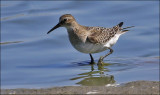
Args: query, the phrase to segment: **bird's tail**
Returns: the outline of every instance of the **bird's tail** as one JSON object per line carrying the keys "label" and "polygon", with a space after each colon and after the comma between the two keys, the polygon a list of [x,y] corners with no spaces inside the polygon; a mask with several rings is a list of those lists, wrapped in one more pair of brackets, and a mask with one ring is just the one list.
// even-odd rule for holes
{"label": "bird's tail", "polygon": [[112,28],[116,31],[122,30],[121,29],[121,28],[123,24],[123,22],[120,22],[120,23]]}
{"label": "bird's tail", "polygon": [[[136,27],[134,26],[128,26],[130,27],[121,28],[122,33],[123,32],[125,32],[129,31],[128,28]],[[127,30],[126,31],[126,29],[127,29]]]}
{"label": "bird's tail", "polygon": [[116,29],[120,28],[118,29],[122,31],[119,32],[123,33],[129,31],[128,28],[131,28],[135,26],[124,27],[126,28],[121,28],[123,24],[123,22],[120,22],[119,24],[114,27],[114,28],[118,28]]}

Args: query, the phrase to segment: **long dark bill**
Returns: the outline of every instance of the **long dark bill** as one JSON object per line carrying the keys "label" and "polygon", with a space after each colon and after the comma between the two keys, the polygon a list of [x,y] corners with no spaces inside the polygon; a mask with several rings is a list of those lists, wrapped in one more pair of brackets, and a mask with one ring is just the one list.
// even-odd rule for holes
{"label": "long dark bill", "polygon": [[47,34],[48,34],[57,28],[60,27],[60,23],[57,24],[57,25],[52,28],[52,29],[47,32]]}

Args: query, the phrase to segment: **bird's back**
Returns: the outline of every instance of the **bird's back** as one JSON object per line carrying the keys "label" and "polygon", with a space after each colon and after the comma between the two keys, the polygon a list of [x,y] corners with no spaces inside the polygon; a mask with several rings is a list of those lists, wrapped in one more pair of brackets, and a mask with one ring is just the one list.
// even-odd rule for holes
{"label": "bird's back", "polygon": [[70,30],[68,30],[69,37],[70,41],[74,48],[81,52],[86,53],[95,53],[103,51],[107,49],[108,48],[112,47],[117,41],[121,34],[125,33],[124,32],[121,27],[123,24],[123,22],[122,22],[117,25],[111,28],[98,27],[94,27],[80,26],[80,29],[76,27],[75,27]]}
{"label": "bird's back", "polygon": [[92,43],[94,43],[97,44],[95,43],[100,44],[105,44],[110,40],[117,34],[121,34],[122,33],[121,30],[122,28],[120,27],[124,24],[123,23],[122,21],[121,23],[111,28],[97,27],[88,27],[89,30],[87,31],[90,31],[90,35],[88,35],[87,39]]}

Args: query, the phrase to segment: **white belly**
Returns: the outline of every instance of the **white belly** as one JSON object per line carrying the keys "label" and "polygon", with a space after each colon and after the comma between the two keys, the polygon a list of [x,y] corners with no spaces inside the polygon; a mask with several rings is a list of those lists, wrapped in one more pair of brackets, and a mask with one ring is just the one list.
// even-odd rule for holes
{"label": "white belly", "polygon": [[81,52],[86,53],[96,53],[101,52],[107,49],[107,48],[102,45],[93,44],[89,42],[85,42],[87,43],[76,44],[72,44],[75,49]]}
{"label": "white belly", "polygon": [[104,46],[107,47],[111,47],[116,43],[119,38],[121,34],[117,34],[107,42]]}
{"label": "white belly", "polygon": [[107,49],[107,48],[103,46],[105,45],[98,44],[100,45],[96,44],[93,44],[87,41],[85,43],[80,40],[74,33],[69,33],[69,39],[73,47],[77,50],[83,53],[96,53],[101,52]]}
{"label": "white belly", "polygon": [[112,47],[117,41],[119,37],[121,34],[117,34],[112,38],[105,44],[93,44],[87,41],[85,43],[80,40],[77,36],[78,35],[73,34],[75,33],[69,33],[68,31],[69,37],[69,39],[73,47],[77,50],[83,53],[96,53],[101,52],[107,50],[108,47]]}

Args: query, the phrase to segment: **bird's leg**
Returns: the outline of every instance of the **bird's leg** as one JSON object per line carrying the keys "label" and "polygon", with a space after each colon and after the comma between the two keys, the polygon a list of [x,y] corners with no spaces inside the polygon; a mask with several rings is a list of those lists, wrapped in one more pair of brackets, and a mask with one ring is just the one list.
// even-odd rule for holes
{"label": "bird's leg", "polygon": [[91,54],[89,54],[91,59],[91,60],[90,64],[94,64],[95,63],[93,58]]}
{"label": "bird's leg", "polygon": [[94,71],[94,64],[91,64],[91,71]]}
{"label": "bird's leg", "polygon": [[107,49],[110,49],[110,52],[104,56],[101,56],[98,62],[98,65],[102,65],[103,63],[103,59],[109,55],[113,53],[113,49],[109,48]]}

